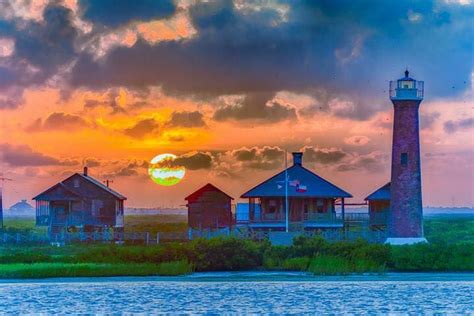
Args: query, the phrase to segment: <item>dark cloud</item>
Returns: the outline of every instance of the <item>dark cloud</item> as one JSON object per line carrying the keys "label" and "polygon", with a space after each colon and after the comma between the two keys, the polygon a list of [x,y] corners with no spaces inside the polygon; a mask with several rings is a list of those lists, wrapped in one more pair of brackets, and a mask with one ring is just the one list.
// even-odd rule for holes
{"label": "dark cloud", "polygon": [[27,131],[32,132],[39,131],[58,130],[62,130],[73,131],[76,129],[84,128],[92,126],[92,125],[80,116],[60,112],[56,112],[51,114],[43,121],[39,118],[26,128]]}
{"label": "dark cloud", "polygon": [[[407,64],[416,78],[429,80],[431,97],[460,94],[469,87],[472,62],[470,46],[472,33],[468,28],[472,7],[445,4],[438,1],[397,1],[389,4],[366,0],[350,3],[344,2],[301,1],[280,1],[290,8],[283,19],[276,9],[263,7],[259,10],[238,10],[231,1],[199,2],[191,7],[190,14],[198,35],[190,39],[179,41],[165,41],[151,44],[139,39],[133,47],[116,47],[101,61],[94,61],[94,57],[82,54],[73,70],[71,81],[73,85],[97,88],[122,85],[136,87],[160,85],[169,93],[215,96],[234,94],[245,95],[264,91],[270,93],[283,90],[311,92],[316,88],[326,91],[332,101],[342,92],[355,106],[331,108],[335,115],[365,119],[388,104],[387,79],[395,79]],[[221,108],[215,118],[245,118],[253,115],[246,113],[249,107],[241,106]],[[257,118],[267,119],[269,115],[284,116],[292,114],[282,104],[276,104],[273,109],[276,113],[261,105],[255,109]],[[418,20],[409,19],[413,12],[422,17]],[[358,97],[362,90],[364,97]]]}
{"label": "dark cloud", "polygon": [[172,127],[183,127],[188,128],[201,127],[205,127],[206,124],[203,118],[203,114],[198,111],[188,111],[176,112],[176,111],[172,113],[170,120],[166,124],[167,126]]}
{"label": "dark cloud", "polygon": [[23,167],[28,166],[32,167],[39,166],[65,165],[67,166],[71,165],[75,165],[78,163],[73,160],[61,160],[35,151],[28,146],[24,145],[13,145],[6,143],[0,145],[0,159],[5,163],[13,167]]}
{"label": "dark cloud", "polygon": [[138,0],[128,1],[106,0],[95,1],[93,0],[80,0],[80,4],[84,11],[83,15],[84,19],[110,27],[116,27],[135,20],[146,21],[154,19],[165,18],[171,16],[175,11],[175,6],[172,0]]}
{"label": "dark cloud", "polygon": [[325,149],[310,147],[312,146],[305,146],[302,151],[303,151],[303,160],[309,162],[315,162],[323,164],[332,164],[336,163],[340,161],[347,156],[347,153],[339,149],[331,148],[323,148]]}
{"label": "dark cloud", "polygon": [[131,137],[139,139],[149,135],[156,134],[160,131],[160,125],[155,119],[151,118],[149,119],[145,119],[140,121],[136,123],[131,127],[124,130],[123,131],[124,134]]}
{"label": "dark cloud", "polygon": [[265,147],[242,148],[235,150],[231,152],[231,156],[237,161],[241,163],[242,167],[247,168],[266,170],[271,170],[280,167],[284,164],[284,152],[281,148],[277,147],[263,146]]}
{"label": "dark cloud", "polygon": [[107,94],[106,99],[105,101],[101,100],[93,99],[86,99],[84,103],[84,109],[87,110],[96,109],[94,108],[101,107],[110,108],[112,114],[126,113],[126,110],[119,105],[116,100],[118,96],[118,91],[115,89],[111,89]]}
{"label": "dark cloud", "polygon": [[296,119],[296,110],[290,107],[271,100],[275,95],[271,93],[259,93],[255,94],[247,95],[244,99],[241,104],[232,105],[228,105],[221,107],[215,111],[213,118],[217,121],[235,120],[236,121],[244,121],[248,120],[253,121],[255,120],[268,123],[273,123],[288,120],[292,120]]}
{"label": "dark cloud", "polygon": [[173,160],[172,164],[176,166],[183,166],[189,170],[210,169],[212,165],[213,158],[210,153],[204,152],[195,152],[182,155]]}
{"label": "dark cloud", "polygon": [[461,131],[473,128],[474,126],[474,118],[464,118],[466,119],[452,120],[446,121],[444,124],[444,130],[448,133],[454,133],[458,131]]}
{"label": "dark cloud", "polygon": [[16,107],[22,100],[23,88],[44,83],[72,61],[77,55],[75,48],[75,42],[78,37],[78,32],[72,22],[72,11],[60,5],[49,4],[43,12],[43,21],[39,22],[31,20],[22,20],[0,21],[0,37],[11,38],[14,42],[14,53],[5,59],[6,70],[0,67],[0,91],[14,86],[17,91],[14,96],[0,102],[0,107]]}
{"label": "dark cloud", "polygon": [[124,177],[131,177],[136,176],[145,175],[144,169],[148,168],[148,163],[145,161],[134,160],[132,161],[128,161],[124,163],[120,162],[121,166],[113,172],[107,173],[103,175],[105,178]]}

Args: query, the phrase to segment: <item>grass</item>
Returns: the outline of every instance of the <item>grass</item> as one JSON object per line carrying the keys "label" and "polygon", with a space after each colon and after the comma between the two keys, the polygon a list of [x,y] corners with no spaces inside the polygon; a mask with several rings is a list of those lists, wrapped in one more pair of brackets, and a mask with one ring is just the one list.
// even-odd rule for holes
{"label": "grass", "polygon": [[[225,238],[199,239],[184,243],[173,242],[147,246],[136,245],[84,244],[69,245],[64,247],[40,246],[19,246],[0,247],[0,278],[17,277],[97,276],[128,275],[176,275],[188,273],[192,271],[233,271],[255,269],[307,271],[317,274],[378,273],[388,271],[474,271],[474,222],[470,219],[442,219],[425,219],[425,233],[430,243],[405,246],[392,246],[377,244],[369,244],[361,240],[353,242],[344,241],[330,243],[320,238],[298,237],[291,247],[271,246],[269,242],[259,242],[235,238]],[[134,215],[126,217],[128,228],[135,231],[153,229],[163,231],[167,229],[174,231],[173,225],[178,225],[182,229],[186,227],[182,220],[183,216],[169,215]],[[27,229],[32,224],[12,221],[13,229]]]}
{"label": "grass", "polygon": [[160,214],[158,215],[129,215],[125,216],[125,232],[147,232],[155,236],[157,232],[165,233],[171,232],[176,233],[183,233],[187,231],[187,216],[181,215],[166,215]]}
{"label": "grass", "polygon": [[110,264],[88,263],[46,263],[42,262],[38,263],[32,263],[0,264],[0,278],[6,279],[21,278],[41,278],[64,277],[100,277],[123,276],[152,276],[156,275],[167,276],[176,276],[191,273],[193,268],[185,261],[178,262],[170,262],[158,264]]}

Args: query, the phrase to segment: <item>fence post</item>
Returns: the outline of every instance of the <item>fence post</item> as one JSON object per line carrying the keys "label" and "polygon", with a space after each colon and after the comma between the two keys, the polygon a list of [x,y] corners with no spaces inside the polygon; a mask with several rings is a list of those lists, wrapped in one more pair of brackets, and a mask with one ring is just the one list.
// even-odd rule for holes
{"label": "fence post", "polygon": [[145,234],[145,244],[148,245],[149,243],[149,234],[147,231]]}
{"label": "fence post", "polygon": [[160,234],[158,231],[156,234],[156,244],[159,244],[160,238]]}

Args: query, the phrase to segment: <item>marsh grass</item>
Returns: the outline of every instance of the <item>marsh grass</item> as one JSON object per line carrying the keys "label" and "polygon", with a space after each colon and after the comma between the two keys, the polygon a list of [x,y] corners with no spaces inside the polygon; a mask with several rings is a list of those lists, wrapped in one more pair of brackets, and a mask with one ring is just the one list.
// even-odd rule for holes
{"label": "marsh grass", "polygon": [[20,278],[42,278],[65,277],[100,277],[123,276],[151,276],[155,275],[166,276],[177,276],[192,273],[192,267],[186,261],[179,261],[177,262],[170,262],[158,264],[111,264],[89,263],[32,263],[0,264],[0,278],[7,279]]}

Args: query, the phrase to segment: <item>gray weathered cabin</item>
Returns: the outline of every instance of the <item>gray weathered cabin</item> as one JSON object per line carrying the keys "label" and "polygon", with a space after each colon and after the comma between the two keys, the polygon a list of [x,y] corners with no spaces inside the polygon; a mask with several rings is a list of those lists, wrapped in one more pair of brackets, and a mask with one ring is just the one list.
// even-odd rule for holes
{"label": "gray weathered cabin", "polygon": [[56,184],[32,199],[36,201],[36,226],[48,226],[50,235],[57,234],[63,232],[70,232],[81,231],[86,232],[105,231],[109,229],[114,229],[114,231],[122,232],[124,224],[124,202],[127,198],[106,186],[97,180],[88,175],[87,167],[84,167],[84,173],[76,173],[61,182]]}

